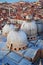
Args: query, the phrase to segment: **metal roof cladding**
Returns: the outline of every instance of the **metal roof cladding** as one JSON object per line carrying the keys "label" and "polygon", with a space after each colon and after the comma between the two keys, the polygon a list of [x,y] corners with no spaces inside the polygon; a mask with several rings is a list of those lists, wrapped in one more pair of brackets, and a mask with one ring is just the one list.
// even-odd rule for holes
{"label": "metal roof cladding", "polygon": [[16,61],[17,62],[18,62],[23,58],[21,56],[16,53],[12,52],[8,54],[8,58],[9,57]]}
{"label": "metal roof cladding", "polygon": [[31,65],[31,62],[26,59],[24,59],[18,64],[21,65]]}
{"label": "metal roof cladding", "polygon": [[[6,40],[5,40],[5,37],[4,37],[0,35],[0,39],[1,39],[1,41],[0,41],[0,65],[39,65],[39,63],[40,61],[37,62],[38,58],[37,57],[39,56],[40,52],[39,52],[39,49],[43,49],[43,41],[42,38],[39,36],[38,42],[37,40],[34,40],[34,43],[31,41],[28,40],[28,48],[24,50],[21,50],[16,52],[16,51],[9,51],[9,49],[6,47]],[[37,60],[34,59],[37,58]],[[35,42],[37,43],[35,44]],[[37,54],[37,52],[39,53]],[[30,59],[32,59],[31,61]],[[36,61],[34,62],[34,60]],[[42,35],[43,38],[43,35]],[[41,58],[39,57],[39,58]],[[29,59],[29,58],[31,58]],[[4,40],[3,39],[4,39]],[[3,40],[3,41],[2,40]],[[4,40],[5,40],[5,41]],[[36,42],[37,41],[37,42]],[[34,44],[35,44],[35,45]]]}
{"label": "metal roof cladding", "polygon": [[12,50],[13,49],[17,49],[17,50],[25,48],[27,48],[28,40],[27,42],[27,37],[25,33],[26,32],[24,32],[20,30],[16,31],[10,31],[7,37],[7,45],[10,49],[11,43],[13,46]]}
{"label": "metal roof cladding", "polygon": [[40,48],[41,49],[43,49],[43,40],[40,40],[40,38],[36,44],[36,46]]}
{"label": "metal roof cladding", "polygon": [[[27,65],[28,64],[28,65],[31,65],[33,63],[24,58],[22,58],[19,62],[15,61],[16,60],[8,56],[7,56],[3,59],[3,64],[7,64],[7,63],[11,65],[22,65],[23,64],[23,65]],[[12,52],[11,52],[12,53]],[[13,55],[13,54],[12,55]],[[6,62],[5,61],[6,61]]]}
{"label": "metal roof cladding", "polygon": [[34,58],[36,54],[39,49],[38,48],[34,48],[33,50],[33,48],[29,48],[24,55],[24,56]]}
{"label": "metal roof cladding", "polygon": [[0,36],[0,42],[6,42],[7,40],[7,38],[1,35]]}
{"label": "metal roof cladding", "polygon": [[10,52],[8,51],[2,51],[1,49],[0,54],[0,60],[4,58],[4,56],[5,56]]}

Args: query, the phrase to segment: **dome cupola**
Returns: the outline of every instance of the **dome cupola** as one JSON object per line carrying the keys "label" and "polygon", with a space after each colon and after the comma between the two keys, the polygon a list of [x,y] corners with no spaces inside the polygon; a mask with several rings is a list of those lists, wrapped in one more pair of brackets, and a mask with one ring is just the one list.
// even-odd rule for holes
{"label": "dome cupola", "polygon": [[25,32],[29,38],[35,38],[37,35],[37,26],[35,22],[36,21],[30,21],[26,22],[22,22],[24,23],[21,25],[21,30]]}
{"label": "dome cupola", "polygon": [[7,46],[9,49],[18,50],[23,49],[27,47],[27,42],[28,44],[27,39],[27,37],[25,33],[23,31],[19,30],[20,31],[10,31],[7,37]]}

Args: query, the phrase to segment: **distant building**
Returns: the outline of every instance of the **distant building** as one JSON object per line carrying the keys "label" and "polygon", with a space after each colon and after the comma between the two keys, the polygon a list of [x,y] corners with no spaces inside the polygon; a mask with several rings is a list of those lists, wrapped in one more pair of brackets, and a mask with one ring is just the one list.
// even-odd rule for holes
{"label": "distant building", "polygon": [[43,0],[39,0],[39,3],[40,1],[43,8]]}
{"label": "distant building", "polygon": [[38,0],[41,2],[43,2],[43,0]]}

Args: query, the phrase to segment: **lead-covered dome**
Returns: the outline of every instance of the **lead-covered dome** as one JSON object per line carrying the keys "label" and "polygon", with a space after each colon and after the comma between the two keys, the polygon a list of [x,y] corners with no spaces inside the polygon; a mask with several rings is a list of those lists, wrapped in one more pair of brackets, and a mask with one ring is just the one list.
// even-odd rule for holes
{"label": "lead-covered dome", "polygon": [[18,50],[24,48],[26,48],[28,41],[27,43],[27,38],[26,34],[22,31],[10,31],[7,37],[7,47],[9,47],[10,49],[11,45],[14,50]]}
{"label": "lead-covered dome", "polygon": [[10,24],[6,24],[2,29],[2,35],[7,36],[7,35],[10,31],[14,29],[14,26],[12,24],[8,25]]}
{"label": "lead-covered dome", "polygon": [[35,37],[37,34],[37,27],[35,21],[30,21],[28,22],[23,22],[23,24],[21,26],[21,30],[22,30],[30,37]]}

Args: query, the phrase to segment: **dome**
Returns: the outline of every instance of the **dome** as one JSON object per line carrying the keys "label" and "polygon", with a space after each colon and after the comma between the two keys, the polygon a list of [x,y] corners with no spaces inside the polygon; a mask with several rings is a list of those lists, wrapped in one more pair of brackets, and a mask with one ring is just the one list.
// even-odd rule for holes
{"label": "dome", "polygon": [[23,24],[21,26],[21,30],[22,30],[30,37],[35,37],[37,34],[37,27],[35,21],[30,21],[28,22],[23,22]]}
{"label": "dome", "polygon": [[27,38],[26,34],[22,31],[10,31],[7,37],[7,47],[11,48],[9,47],[12,45],[14,50],[17,49],[18,49],[18,50],[22,48],[26,48],[27,44]]}
{"label": "dome", "polygon": [[37,20],[36,22],[37,28],[37,32],[39,35],[43,34],[43,24],[42,20]]}
{"label": "dome", "polygon": [[11,25],[6,24],[3,28],[2,31],[2,35],[7,36],[7,35],[10,31],[14,29],[14,25],[10,24]]}

